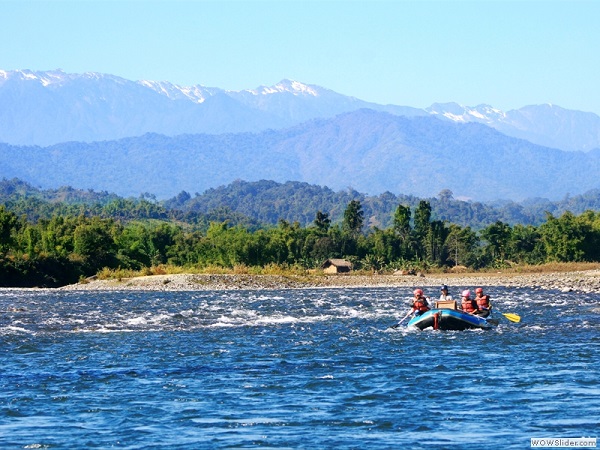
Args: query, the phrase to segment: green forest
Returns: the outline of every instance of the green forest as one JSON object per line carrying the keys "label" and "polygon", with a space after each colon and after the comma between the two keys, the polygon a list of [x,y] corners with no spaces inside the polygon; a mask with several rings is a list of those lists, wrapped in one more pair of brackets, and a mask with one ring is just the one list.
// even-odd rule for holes
{"label": "green forest", "polygon": [[168,209],[147,194],[137,199],[125,199],[112,195],[64,188],[52,193],[52,202],[38,193],[26,195],[21,191],[31,186],[14,181],[4,184],[4,196],[0,205],[0,286],[29,286],[52,287],[73,283],[107,269],[136,270],[166,265],[196,270],[204,268],[267,267],[272,266],[305,270],[318,268],[327,258],[344,258],[350,260],[355,268],[378,272],[400,269],[415,270],[440,269],[465,266],[471,269],[502,268],[520,264],[541,264],[549,262],[600,262],[600,214],[589,209],[578,215],[568,211],[556,216],[547,211],[545,220],[538,225],[512,224],[499,220],[482,227],[453,223],[435,216],[430,200],[419,200],[416,204],[400,203],[396,205],[385,227],[369,223],[361,199],[350,200],[341,209],[341,218],[333,219],[331,211],[315,210],[312,221],[305,225],[280,218],[276,224],[265,224],[225,208],[216,208],[209,213]]}

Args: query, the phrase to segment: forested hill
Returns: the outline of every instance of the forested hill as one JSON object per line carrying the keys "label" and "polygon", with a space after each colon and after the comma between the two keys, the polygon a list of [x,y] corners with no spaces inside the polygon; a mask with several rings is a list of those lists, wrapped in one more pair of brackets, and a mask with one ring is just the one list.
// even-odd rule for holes
{"label": "forested hill", "polygon": [[264,225],[248,217],[224,207],[216,208],[207,213],[188,211],[184,212],[178,209],[168,209],[151,194],[146,193],[138,198],[124,198],[105,191],[99,192],[92,190],[80,190],[69,187],[45,190],[35,188],[28,183],[17,179],[7,180],[3,178],[0,182],[0,206],[5,206],[7,210],[34,223],[40,220],[48,220],[56,216],[69,217],[76,217],[81,216],[113,219],[123,222],[156,220],[177,223],[186,223],[202,230],[206,230],[211,222],[228,222],[231,226],[240,225],[250,230],[258,229]]}
{"label": "forested hill", "polygon": [[435,196],[445,188],[451,189],[458,198],[488,201],[503,199],[518,201],[531,197],[542,196],[557,200],[567,193],[579,194],[599,187],[597,174],[600,170],[600,149],[587,152],[568,152],[539,146],[523,140],[509,137],[493,129],[477,123],[457,124],[430,117],[402,117],[370,110],[359,110],[329,119],[314,120],[291,128],[261,132],[214,135],[182,135],[173,137],[151,134],[118,140],[87,143],[69,142],[46,147],[19,147],[0,143],[0,177],[21,179],[43,187],[78,186],[110,191],[125,196],[135,196],[148,191],[162,199],[169,198],[182,191],[199,192],[240,179],[254,181],[266,179],[284,183],[291,180],[343,190],[349,185],[360,192],[376,195],[387,191],[425,197]]}
{"label": "forested hill", "polygon": [[[298,182],[279,183],[265,180],[254,182],[238,181],[194,195],[184,192],[166,201],[158,202],[151,193],[136,199],[126,199],[110,193],[64,187],[52,190],[41,190],[17,179],[9,180],[0,180],[0,203],[20,216],[25,216],[33,220],[50,217],[54,214],[69,215],[95,215],[127,220],[144,219],[176,220],[206,227],[210,221],[227,221],[231,224],[241,224],[254,229],[261,225],[274,225],[280,220],[307,226],[313,222],[317,211],[327,213],[333,222],[341,222],[345,208],[352,199],[360,201],[364,211],[367,225],[384,229],[391,226],[393,214],[399,204],[415,208],[421,199],[417,197],[387,192],[377,196],[369,196],[352,189],[336,192],[329,188]],[[600,189],[554,202],[544,199],[531,199],[521,203],[507,202],[500,204],[469,202],[454,199],[450,190],[442,190],[437,197],[425,199],[431,204],[433,218],[478,229],[499,221],[510,224],[537,225],[545,221],[547,211],[558,217],[566,210],[579,214],[586,210],[600,211]]]}
{"label": "forested hill", "polygon": [[[329,188],[298,182],[279,183],[272,181],[249,182],[238,180],[228,185],[210,189],[193,197],[186,191],[164,202],[165,208],[206,213],[218,208],[225,208],[264,223],[274,224],[281,219],[291,222],[297,221],[304,226],[309,224],[314,220],[316,211],[328,212],[333,222],[341,222],[346,205],[352,200],[359,200],[363,207],[367,225],[385,228],[391,226],[394,211],[399,204],[415,208],[422,199],[414,196],[386,192],[377,196],[369,196],[352,189],[336,192]],[[559,215],[568,210],[577,214],[589,209],[600,210],[600,190],[593,190],[581,195],[565,197],[563,200],[554,202],[542,198],[530,199],[520,203],[512,202],[494,203],[470,202],[454,199],[451,191],[447,189],[441,191],[437,197],[425,199],[431,204],[433,218],[464,226],[470,226],[476,230],[498,221],[510,224],[537,225],[546,220],[546,212]]]}

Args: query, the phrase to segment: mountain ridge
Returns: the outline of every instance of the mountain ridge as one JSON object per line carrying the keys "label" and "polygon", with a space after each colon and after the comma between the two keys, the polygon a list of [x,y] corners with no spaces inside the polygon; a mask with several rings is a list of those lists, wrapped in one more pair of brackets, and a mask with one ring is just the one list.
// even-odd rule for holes
{"label": "mountain ridge", "polygon": [[526,141],[510,137],[482,124],[449,122],[430,116],[406,117],[365,109],[338,115],[332,119],[316,119],[285,129],[263,131],[259,133],[193,134],[173,137],[152,133],[137,137],[89,143],[73,142],[44,147],[0,145],[0,176],[19,179],[46,187],[69,185],[111,191],[123,196],[151,192],[162,198],[171,197],[182,191],[198,192],[239,179],[250,181],[265,179],[278,182],[299,181],[337,189],[352,188],[372,195],[387,191],[423,197],[434,196],[444,189],[451,189],[459,199],[493,200],[500,199],[520,200],[530,197],[562,198],[566,193],[577,194],[598,187],[597,174],[600,169],[600,151],[568,152],[536,145]]}
{"label": "mountain ridge", "polygon": [[319,86],[285,79],[274,85],[236,91],[200,85],[182,86],[166,81],[133,81],[114,75],[91,72],[73,75],[58,69],[49,71],[14,70],[10,71],[0,70],[0,141],[16,145],[50,145],[71,141],[93,142],[136,136],[154,132],[171,136],[202,133],[216,134],[259,131],[288,128],[316,118],[331,118],[343,113],[366,108],[407,117],[436,115],[454,123],[477,122],[496,129],[502,133],[548,147],[571,151],[588,151],[600,147],[600,117],[593,113],[569,110],[553,105],[531,105],[505,112],[488,105],[466,107],[456,103],[437,103],[427,108],[374,103],[343,95]]}

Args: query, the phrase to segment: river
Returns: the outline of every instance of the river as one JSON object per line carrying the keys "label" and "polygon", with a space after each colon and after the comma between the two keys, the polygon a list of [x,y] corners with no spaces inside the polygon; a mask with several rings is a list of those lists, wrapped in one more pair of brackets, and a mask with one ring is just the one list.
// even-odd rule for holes
{"label": "river", "polygon": [[[511,323],[496,313],[501,323],[494,329],[453,332],[388,327],[406,314],[411,289],[375,288],[162,292],[112,292],[0,289],[0,448],[290,448],[383,449],[394,448],[529,448],[531,438],[597,437],[600,426],[600,295],[516,288],[487,288],[496,309],[521,315],[521,323]],[[464,286],[457,286],[450,293],[457,294]]]}

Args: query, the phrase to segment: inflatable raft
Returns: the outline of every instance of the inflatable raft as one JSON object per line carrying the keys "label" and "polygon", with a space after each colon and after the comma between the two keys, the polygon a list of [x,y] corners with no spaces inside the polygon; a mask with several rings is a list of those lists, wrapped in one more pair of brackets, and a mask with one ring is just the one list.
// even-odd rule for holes
{"label": "inflatable raft", "polygon": [[488,329],[492,328],[497,322],[456,309],[456,302],[436,302],[436,308],[432,309],[412,318],[408,323],[409,327],[415,327],[422,330],[429,328],[444,330]]}

